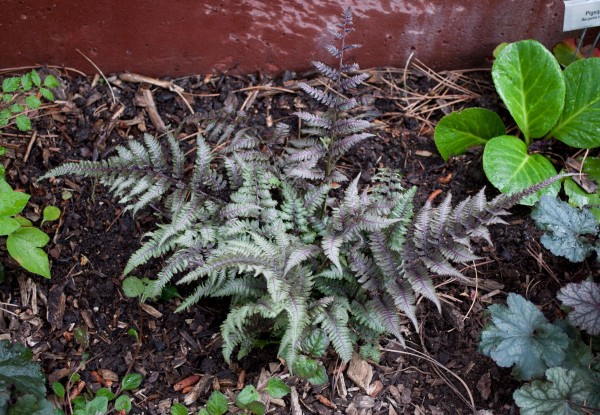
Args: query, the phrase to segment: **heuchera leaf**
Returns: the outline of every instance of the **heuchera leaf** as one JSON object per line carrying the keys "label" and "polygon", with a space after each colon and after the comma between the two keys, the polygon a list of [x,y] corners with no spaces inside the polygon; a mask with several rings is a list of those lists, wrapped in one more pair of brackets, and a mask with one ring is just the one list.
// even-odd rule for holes
{"label": "heuchera leaf", "polygon": [[469,108],[462,111],[454,112],[444,117],[438,124],[435,129],[434,136],[435,143],[444,160],[447,161],[451,156],[462,154],[469,148],[476,146],[485,145],[491,138],[505,134],[505,127],[501,119],[495,112],[481,108]]}
{"label": "heuchera leaf", "polygon": [[508,307],[501,305],[491,305],[488,309],[491,315],[491,320],[481,333],[481,339],[478,350],[485,355],[491,357],[500,367],[509,367],[514,365],[512,375],[519,380],[528,380],[534,377],[540,376],[550,367],[557,366],[563,361],[569,342],[568,336],[559,328],[549,323],[536,306],[519,295],[510,292],[507,301]]}
{"label": "heuchera leaf", "polygon": [[594,148],[600,146],[600,135],[597,130],[600,123],[600,85],[597,81],[600,76],[600,58],[591,58],[575,62],[567,67],[564,71],[564,77],[566,85],[566,91],[564,109],[557,124],[552,130],[550,135],[572,147],[581,148]]}
{"label": "heuchera leaf", "polygon": [[545,136],[556,123],[562,111],[565,97],[565,82],[559,64],[551,53],[539,42],[532,40],[525,40],[510,44],[504,47],[493,64],[492,77],[497,91],[528,142],[533,138]]}
{"label": "heuchera leaf", "polygon": [[586,399],[590,391],[590,385],[586,380],[579,375],[577,371],[566,369],[559,367],[554,367],[546,371],[547,382],[537,380],[515,391],[513,395],[516,404],[520,407],[522,415],[566,415],[585,414],[579,407],[586,404]]}
{"label": "heuchera leaf", "polygon": [[531,215],[538,228],[546,231],[540,239],[543,246],[555,255],[564,257],[573,262],[581,262],[592,252],[594,248],[583,235],[588,234],[596,235],[599,231],[598,222],[594,215],[587,209],[575,209],[567,203],[553,197],[543,196]]}
{"label": "heuchera leaf", "polygon": [[594,335],[600,334],[600,285],[591,281],[584,281],[578,284],[576,283],[569,283],[559,291],[557,297],[563,304],[572,308],[572,310],[569,314],[569,319],[572,324],[581,329],[586,330],[589,334]]}

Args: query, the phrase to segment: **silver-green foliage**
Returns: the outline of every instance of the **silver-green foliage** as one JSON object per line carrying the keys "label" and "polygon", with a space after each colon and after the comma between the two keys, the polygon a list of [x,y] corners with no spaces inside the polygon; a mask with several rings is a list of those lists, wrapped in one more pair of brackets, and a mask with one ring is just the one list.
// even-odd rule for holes
{"label": "silver-green foliage", "polygon": [[[375,359],[380,335],[391,334],[403,342],[402,313],[417,327],[416,296],[424,296],[441,308],[432,280],[433,275],[465,278],[453,264],[478,259],[471,251],[471,238],[490,240],[488,226],[497,222],[524,194],[500,196],[489,202],[482,191],[453,207],[449,195],[437,208],[428,202],[413,220],[412,200],[416,189],[405,189],[397,172],[381,171],[365,186],[357,175],[345,189],[335,189],[334,182],[343,178],[335,163],[354,144],[369,136],[361,131],[369,124],[346,113],[356,105],[356,101],[304,86],[304,90],[327,106],[327,112],[319,115],[297,114],[302,120],[314,126],[300,151],[298,145],[284,157],[278,157],[286,130],[281,126],[269,141],[262,134],[244,126],[242,118],[235,112],[200,121],[203,133],[197,135],[194,168],[185,175],[183,151],[175,137],[167,135],[164,142],[147,134],[143,143],[132,142],[117,149],[118,155],[106,161],[65,164],[47,173],[44,177],[72,174],[98,178],[134,212],[151,203],[161,207],[165,222],[147,234],[143,246],[130,257],[125,274],[152,258],[169,255],[154,284],[155,295],[171,282],[190,285],[195,288],[178,309],[186,309],[206,297],[230,297],[231,307],[222,328],[224,356],[229,361],[236,349],[240,358],[265,339],[277,338],[280,344],[279,353],[291,369],[319,382],[325,381],[324,368],[315,361],[330,343],[343,361],[349,361],[357,344]],[[360,84],[364,77],[344,74],[355,67],[341,63],[337,69],[315,64],[343,93]],[[349,10],[342,16],[341,31],[335,33],[342,46],[329,48],[342,62],[343,53],[356,45],[345,45],[345,36],[352,31]]]}
{"label": "silver-green foliage", "polygon": [[[513,375],[517,380],[533,380],[514,392],[513,397],[524,415],[571,415],[588,413],[584,409],[600,409],[600,365],[591,345],[581,340],[583,335],[563,320],[550,323],[534,304],[511,292],[508,297],[507,305],[493,305],[488,308],[491,317],[489,322],[482,332],[479,347],[480,352],[493,358],[498,365],[504,367],[513,367]],[[569,315],[569,322],[588,331],[591,335],[597,333],[598,307],[600,300],[598,284],[591,281],[585,281],[580,284],[569,284],[562,289],[558,297],[565,305],[573,308]],[[582,315],[583,311],[590,315]]]}

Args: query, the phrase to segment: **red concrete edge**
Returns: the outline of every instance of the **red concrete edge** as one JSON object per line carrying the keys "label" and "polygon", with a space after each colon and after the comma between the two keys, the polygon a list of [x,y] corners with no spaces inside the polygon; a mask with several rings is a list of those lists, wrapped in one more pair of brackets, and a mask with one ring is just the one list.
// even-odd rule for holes
{"label": "red concrete edge", "polygon": [[403,67],[411,54],[434,69],[448,69],[489,66],[492,51],[499,42],[535,38],[550,47],[569,35],[562,32],[564,6],[562,0],[481,0],[477,2],[462,0],[390,0],[386,1],[360,0],[335,2],[311,0],[257,0],[241,1],[149,0],[145,1],[89,0],[68,1],[4,0],[0,17],[0,48],[3,68],[40,64],[64,65],[92,73],[97,72],[76,50],[80,50],[106,73],[129,71],[154,76],[180,76],[213,72],[246,73],[261,71],[276,73],[285,70],[308,70],[311,60],[329,60],[322,47],[332,39],[326,29],[335,24],[343,8],[352,7],[357,31],[352,40],[365,46],[352,56],[363,67],[390,66]]}

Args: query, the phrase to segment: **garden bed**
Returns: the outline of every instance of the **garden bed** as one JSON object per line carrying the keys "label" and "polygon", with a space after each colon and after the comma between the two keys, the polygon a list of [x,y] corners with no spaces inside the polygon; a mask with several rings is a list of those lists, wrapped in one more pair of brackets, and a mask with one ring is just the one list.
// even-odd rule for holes
{"label": "garden bed", "polygon": [[[110,87],[98,76],[86,78],[68,70],[49,69],[62,83],[55,103],[37,111],[33,131],[23,135],[14,128],[2,129],[1,144],[9,150],[4,162],[10,184],[32,195],[25,215],[36,223],[44,206],[56,205],[63,211],[60,221],[43,226],[52,239],[47,248],[52,264],[52,279],[48,280],[28,274],[13,263],[7,263],[0,298],[0,337],[29,345],[51,382],[64,380],[82,358],[82,346],[74,339],[73,330],[81,327],[89,333],[89,361],[80,373],[87,389],[91,390],[134,371],[145,378],[135,396],[133,413],[169,413],[172,404],[185,401],[191,411],[202,405],[214,389],[231,390],[259,382],[262,371],[281,378],[298,393],[283,400],[284,406],[271,405],[272,413],[310,413],[333,414],[466,414],[476,410],[492,410],[494,414],[515,414],[511,392],[520,384],[511,381],[510,370],[498,368],[491,360],[477,353],[478,336],[486,320],[484,309],[493,302],[504,302],[507,292],[520,293],[536,304],[552,319],[563,316],[554,295],[564,284],[600,274],[600,266],[592,259],[577,265],[553,256],[539,244],[539,235],[525,206],[513,209],[507,225],[493,225],[493,246],[481,245],[476,248],[484,260],[463,266],[477,284],[469,287],[447,278],[434,279],[444,304],[441,317],[428,301],[419,302],[420,334],[406,324],[407,349],[390,339],[379,363],[371,362],[361,370],[342,365],[332,352],[325,360],[329,382],[320,388],[286,374],[285,368],[276,358],[277,346],[266,347],[231,367],[221,357],[219,328],[229,308],[223,301],[204,301],[187,312],[174,313],[178,300],[141,303],[122,294],[121,283],[126,260],[139,246],[143,234],[154,227],[156,219],[153,209],[145,209],[133,217],[114,201],[103,187],[91,180],[74,178],[36,182],[47,170],[66,161],[106,159],[116,146],[145,133],[157,134],[180,125],[189,114],[221,108],[227,102],[248,113],[252,124],[262,128],[281,122],[297,127],[294,111],[314,108],[314,102],[295,86],[300,79],[318,86],[321,80],[313,75],[287,73],[275,80],[261,74],[246,77],[200,76],[161,81],[124,74],[110,77]],[[444,113],[471,105],[497,110],[499,106],[487,71],[460,71],[435,74],[417,63],[409,70],[384,69],[367,71],[371,76],[357,98],[364,109],[373,116],[377,136],[353,150],[343,163],[348,176],[367,180],[380,166],[402,170],[406,186],[418,186],[415,208],[420,208],[428,198],[438,201],[450,191],[459,201],[487,184],[481,165],[481,151],[473,150],[444,164],[433,143],[433,127]],[[174,391],[174,384],[193,375],[201,375],[191,392]],[[152,279],[161,267],[158,259],[134,274]],[[193,145],[192,125],[177,137]],[[141,339],[140,347],[127,333],[131,327],[138,331]],[[563,151],[560,143],[547,153]],[[497,192],[488,186],[488,196]]]}

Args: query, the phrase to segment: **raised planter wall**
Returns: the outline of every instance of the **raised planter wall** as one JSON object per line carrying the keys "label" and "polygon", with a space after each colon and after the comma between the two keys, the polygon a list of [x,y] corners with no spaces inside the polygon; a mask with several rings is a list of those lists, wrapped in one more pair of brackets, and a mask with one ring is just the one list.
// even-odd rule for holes
{"label": "raised planter wall", "polygon": [[365,45],[352,56],[362,67],[387,66],[403,67],[411,54],[434,69],[446,69],[488,66],[492,50],[499,42],[535,38],[550,47],[567,35],[562,32],[563,0],[435,0],[383,0],[326,1],[304,0],[199,1],[195,0],[81,0],[77,1],[3,0],[0,18],[0,34],[1,68],[41,64],[65,65],[91,74],[96,70],[77,52],[78,48],[106,73],[129,71],[152,76],[179,76],[214,72],[241,73],[264,71],[275,73],[288,69],[297,71],[310,68],[310,60],[326,58],[322,48],[331,38],[326,28],[334,26],[342,9],[349,6],[353,10],[357,32],[352,41]]}

